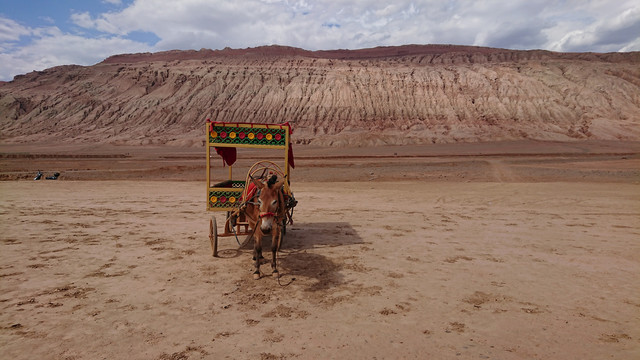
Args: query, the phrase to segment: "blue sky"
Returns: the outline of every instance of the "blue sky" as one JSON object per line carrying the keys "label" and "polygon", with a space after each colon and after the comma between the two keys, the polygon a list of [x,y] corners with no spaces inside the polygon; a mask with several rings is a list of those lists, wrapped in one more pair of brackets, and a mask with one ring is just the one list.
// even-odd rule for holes
{"label": "blue sky", "polygon": [[[72,15],[81,13],[98,14],[121,11],[133,3],[133,0],[125,1],[114,0],[110,1],[62,0],[32,0],[18,1],[0,0],[0,16],[14,20],[20,24],[27,25],[32,28],[44,28],[54,26],[66,33],[80,34],[87,37],[99,37],[102,33],[89,28],[82,28],[73,22]],[[152,33],[145,33],[135,32],[127,35],[127,38],[146,43],[152,44],[160,40]],[[32,37],[24,35],[17,44],[23,46],[28,44]]]}
{"label": "blue sky", "polygon": [[555,51],[590,51],[595,52],[640,51],[640,3],[636,0],[447,0],[135,0],[0,0],[0,80],[11,80],[15,75],[65,64],[93,65],[114,54],[161,51],[175,49],[202,49],[242,48],[275,44],[293,46],[310,50],[351,49],[409,44],[452,44],[486,46],[514,49],[545,49]]}

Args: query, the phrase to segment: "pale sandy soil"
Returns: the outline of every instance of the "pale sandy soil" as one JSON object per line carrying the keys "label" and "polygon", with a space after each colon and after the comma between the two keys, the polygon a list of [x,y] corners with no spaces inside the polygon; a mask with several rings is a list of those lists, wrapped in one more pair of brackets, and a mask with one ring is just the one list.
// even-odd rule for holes
{"label": "pale sandy soil", "polygon": [[[487,181],[381,181],[368,171],[372,181],[340,182],[300,182],[291,184],[299,203],[280,255],[282,277],[280,283],[269,276],[253,281],[250,250],[237,251],[234,238],[221,240],[222,258],[211,258],[208,240],[208,215],[205,209],[205,184],[201,181],[0,181],[0,350],[3,359],[557,359],[640,359],[640,186],[630,176],[628,161],[617,156],[615,161],[622,161],[627,169],[621,181],[517,182],[513,171],[491,175]],[[601,164],[579,162],[583,167],[599,169]]]}

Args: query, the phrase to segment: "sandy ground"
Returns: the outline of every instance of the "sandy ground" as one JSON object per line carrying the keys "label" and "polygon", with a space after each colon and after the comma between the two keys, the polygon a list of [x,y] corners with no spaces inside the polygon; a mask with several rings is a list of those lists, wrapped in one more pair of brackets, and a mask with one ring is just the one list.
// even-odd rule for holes
{"label": "sandy ground", "polygon": [[268,276],[253,281],[250,250],[239,250],[233,238],[221,238],[222,258],[211,258],[205,202],[205,184],[200,181],[0,181],[0,350],[4,359],[413,359],[638,359],[640,350],[640,185],[628,179],[628,171],[619,182],[583,181],[544,182],[458,181],[378,181],[370,173],[371,181],[335,182],[301,181],[292,185],[299,203],[280,255],[281,283]]}
{"label": "sandy ground", "polygon": [[[296,168],[292,175],[292,181],[400,181],[415,180],[430,182],[434,181],[477,182],[603,182],[612,183],[640,181],[640,142],[605,141],[555,142],[516,141],[508,142],[366,147],[360,148],[324,148],[305,146],[294,146]],[[0,180],[30,180],[40,169],[47,176],[59,171],[63,180],[161,180],[205,181],[205,148],[153,147],[127,147],[121,146],[38,143],[40,144],[6,145],[0,144]],[[244,179],[246,172],[253,163],[262,159],[276,160],[285,158],[279,151],[239,149],[238,163],[234,165],[236,178]],[[227,178],[227,170],[221,168],[222,161],[218,158],[211,161],[215,169],[212,176],[223,180]]]}

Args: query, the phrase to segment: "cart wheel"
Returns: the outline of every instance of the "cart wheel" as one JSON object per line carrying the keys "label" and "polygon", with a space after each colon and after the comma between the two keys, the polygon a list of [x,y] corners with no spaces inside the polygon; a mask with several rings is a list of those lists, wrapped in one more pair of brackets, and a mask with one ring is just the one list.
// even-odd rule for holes
{"label": "cart wheel", "polygon": [[217,223],[215,217],[216,216],[211,216],[210,223],[210,231],[209,236],[211,244],[212,252],[212,256],[217,258],[218,254],[217,249],[218,244]]}

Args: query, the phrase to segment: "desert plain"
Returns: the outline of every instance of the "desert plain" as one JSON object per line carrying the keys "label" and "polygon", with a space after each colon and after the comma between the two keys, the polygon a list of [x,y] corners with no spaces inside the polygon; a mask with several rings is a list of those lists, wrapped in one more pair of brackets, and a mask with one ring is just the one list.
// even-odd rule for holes
{"label": "desert plain", "polygon": [[[222,223],[225,213],[206,212],[204,148],[95,146],[49,144],[0,146],[0,295],[0,354],[7,359],[640,359],[640,143],[613,141],[543,142],[504,142],[363,148],[330,148],[297,146],[291,186],[298,203],[279,255],[281,279],[271,278],[269,265],[263,265],[264,277],[257,281],[252,278],[251,250],[230,237],[220,239],[220,258],[211,257],[208,219],[213,215]],[[238,164],[239,170],[266,155],[248,151]],[[37,170],[62,173],[58,180],[32,180]]]}

